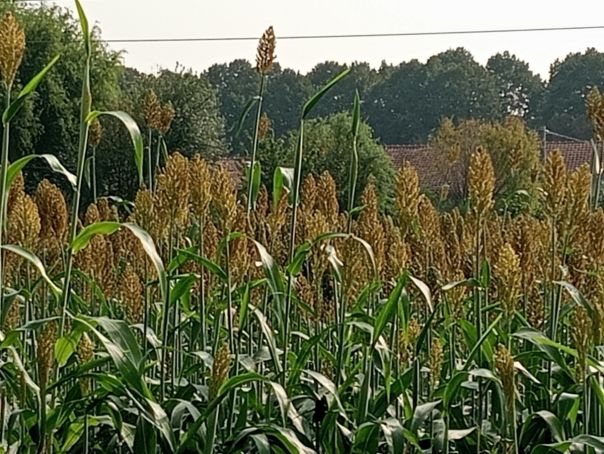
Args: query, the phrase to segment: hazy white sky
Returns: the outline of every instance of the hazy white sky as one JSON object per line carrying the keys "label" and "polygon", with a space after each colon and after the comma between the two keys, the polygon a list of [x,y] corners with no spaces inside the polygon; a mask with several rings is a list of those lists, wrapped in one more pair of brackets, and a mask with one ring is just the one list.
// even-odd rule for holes
{"label": "hazy white sky", "polygon": [[[547,1],[541,0],[466,0],[448,1],[426,0],[308,0],[302,1],[272,0],[81,0],[90,21],[100,25],[105,39],[164,37],[168,38],[191,37],[259,36],[268,25],[274,25],[277,36],[320,34],[378,33],[480,29],[520,28],[604,25],[604,0]],[[350,39],[277,41],[277,60],[284,66],[306,72],[319,62],[332,59],[340,62],[367,61],[376,68],[384,60],[389,63],[397,63],[414,58],[424,61],[430,56],[446,49],[461,46],[466,47],[481,64],[495,53],[508,50],[529,63],[533,71],[547,77],[549,66],[556,58],[591,47],[604,51],[604,30],[430,37],[402,37]],[[125,50],[125,63],[145,71],[154,71],[161,67],[174,68],[177,62],[189,68],[200,71],[215,63],[227,62],[237,58],[254,59],[256,43],[251,41],[228,42],[111,44],[113,48]],[[73,0],[55,0],[58,5],[72,7]]]}

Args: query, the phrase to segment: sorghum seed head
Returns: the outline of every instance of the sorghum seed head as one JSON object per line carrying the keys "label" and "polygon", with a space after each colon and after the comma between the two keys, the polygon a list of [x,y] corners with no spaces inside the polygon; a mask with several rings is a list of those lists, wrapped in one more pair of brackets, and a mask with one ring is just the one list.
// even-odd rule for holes
{"label": "sorghum seed head", "polygon": [[185,226],[187,222],[189,212],[188,203],[190,191],[188,160],[182,154],[175,152],[170,155],[163,171],[157,178],[157,199],[158,207],[160,212],[159,216],[165,216],[168,223],[174,223],[177,227],[181,228]]}
{"label": "sorghum seed head", "polygon": [[578,354],[576,369],[576,376],[579,381],[585,380],[587,355],[589,354],[589,345],[592,334],[593,325],[588,313],[582,306],[577,306],[575,309],[571,325],[571,337]]}
{"label": "sorghum seed head", "polygon": [[94,148],[98,146],[100,142],[102,137],[103,129],[99,120],[95,119],[90,125],[89,130],[89,145]]}
{"label": "sorghum seed head", "polygon": [[120,289],[119,289],[122,302],[122,306],[127,320],[131,323],[135,324],[143,322],[144,313],[143,286],[140,278],[131,264],[127,264],[122,274],[120,281]]}
{"label": "sorghum seed head", "polygon": [[520,295],[521,285],[521,274],[520,261],[517,254],[509,243],[505,243],[501,249],[495,269],[499,285],[497,289],[504,311],[505,316],[509,320],[513,315],[515,310],[516,302]]}
{"label": "sorghum seed head", "polygon": [[431,375],[430,374],[432,390],[438,386],[442,369],[443,359],[443,350],[441,342],[438,338],[434,338],[431,345],[430,354],[430,369]]}
{"label": "sorghum seed head", "polygon": [[543,169],[542,179],[543,201],[545,214],[556,219],[561,214],[566,198],[566,187],[567,174],[566,167],[563,156],[560,150],[556,150],[549,154]]}
{"label": "sorghum seed head", "polygon": [[39,336],[37,350],[37,356],[39,368],[40,388],[45,389],[48,382],[48,378],[54,366],[54,349],[57,336],[57,327],[55,322],[53,321],[47,323],[43,330],[41,332]]}
{"label": "sorghum seed head", "polygon": [[586,98],[586,109],[588,118],[591,120],[594,130],[594,134],[597,140],[602,140],[604,137],[604,98],[597,87],[592,87]]}
{"label": "sorghum seed head", "polygon": [[413,220],[417,216],[417,212],[419,203],[420,189],[419,178],[416,170],[409,162],[405,162],[397,174],[396,183],[396,206],[398,213],[403,236],[405,236]]}
{"label": "sorghum seed head", "polygon": [[267,73],[271,68],[275,58],[276,38],[272,25],[266,29],[259,41],[256,57],[256,68],[259,73],[263,75]]}
{"label": "sorghum seed head", "polygon": [[209,207],[212,199],[212,189],[210,168],[198,153],[189,162],[189,168],[191,192],[190,196],[191,200],[192,212],[197,219],[204,219],[208,214]]}
{"label": "sorghum seed head", "polygon": [[497,349],[495,356],[495,364],[497,372],[502,382],[504,393],[509,406],[515,400],[515,378],[514,359],[508,350],[504,345],[500,344]]}
{"label": "sorghum seed head", "polygon": [[23,195],[14,202],[12,209],[8,214],[7,227],[7,235],[9,243],[13,244],[17,244],[29,250],[34,249],[38,242],[41,226],[41,221],[37,205],[29,195]]}
{"label": "sorghum seed head", "polygon": [[164,136],[169,130],[175,117],[176,113],[172,104],[169,100],[168,103],[161,107],[160,122],[158,125],[158,131]]}
{"label": "sorghum seed head", "polygon": [[77,349],[77,356],[80,363],[84,364],[88,362],[93,358],[94,352],[95,347],[93,342],[86,332],[81,337]]}
{"label": "sorghum seed head", "polygon": [[36,191],[35,198],[41,221],[40,238],[45,249],[54,249],[63,244],[66,238],[69,217],[66,202],[60,189],[55,185],[44,179],[38,186]]}
{"label": "sorghum seed head", "polygon": [[162,118],[161,120],[162,112],[162,108],[160,103],[155,92],[151,88],[146,94],[144,101],[143,113],[146,125],[150,128],[158,131],[161,126]]}
{"label": "sorghum seed head", "polygon": [[25,34],[22,28],[17,21],[13,14],[10,11],[5,13],[4,19],[0,22],[0,74],[6,86],[11,86],[16,76],[16,74],[21,64],[25,49]]}
{"label": "sorghum seed head", "polygon": [[271,121],[266,112],[263,112],[261,116],[258,128],[258,139],[261,140],[265,139],[268,135],[270,131],[271,125]]}
{"label": "sorghum seed head", "polygon": [[493,197],[495,186],[495,175],[490,155],[483,149],[479,147],[470,157],[470,164],[468,174],[468,189],[472,210],[475,215],[481,218],[493,207]]}
{"label": "sorghum seed head", "polygon": [[228,377],[230,365],[230,352],[228,343],[224,343],[216,353],[212,367],[212,373],[209,382],[209,397],[212,401],[218,394],[219,389]]}

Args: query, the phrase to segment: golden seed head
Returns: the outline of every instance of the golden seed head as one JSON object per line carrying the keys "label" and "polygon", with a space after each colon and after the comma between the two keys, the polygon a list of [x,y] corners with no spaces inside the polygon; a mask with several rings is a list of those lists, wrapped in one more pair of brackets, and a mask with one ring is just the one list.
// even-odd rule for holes
{"label": "golden seed head", "polygon": [[505,317],[510,320],[514,313],[517,301],[520,296],[521,286],[521,273],[520,260],[514,249],[509,243],[505,243],[500,252],[498,260],[495,268],[499,286],[498,284],[497,290],[504,310]]}
{"label": "golden seed head", "polygon": [[589,168],[586,164],[581,166],[570,174],[567,179],[566,199],[560,215],[560,235],[567,238],[569,244],[573,242],[574,236],[578,228],[582,227],[588,223],[590,208],[589,202],[591,190],[591,184],[592,176]]}
{"label": "golden seed head", "polygon": [[214,196],[212,200],[212,206],[219,216],[220,222],[220,226],[223,232],[230,232],[236,219],[237,213],[237,189],[231,172],[223,165],[219,165],[212,182],[212,192]]}
{"label": "golden seed head", "polygon": [[515,378],[514,359],[508,350],[504,345],[500,344],[497,349],[495,356],[495,364],[497,372],[502,382],[504,393],[509,406],[514,402],[515,396]]}
{"label": "golden seed head", "polygon": [[418,223],[421,228],[423,241],[433,242],[440,237],[440,218],[438,212],[429,197],[422,195],[419,198],[417,214]]}
{"label": "golden seed head", "polygon": [[594,133],[597,140],[602,140],[604,137],[604,98],[597,87],[593,87],[588,94],[586,98],[586,107],[587,115],[593,125]]}
{"label": "golden seed head", "polygon": [[302,302],[312,310],[304,313],[310,320],[315,321],[319,319],[320,312],[320,308],[318,306],[318,299],[311,283],[304,275],[301,275],[296,278],[296,287],[298,298]]}
{"label": "golden seed head", "polygon": [[396,206],[400,220],[400,224],[404,237],[409,229],[413,220],[417,215],[420,192],[419,178],[416,170],[409,162],[405,162],[397,174],[395,192],[396,201]]}
{"label": "golden seed head", "polygon": [[159,217],[163,217],[167,223],[174,223],[178,228],[182,228],[187,224],[189,211],[188,204],[190,191],[189,176],[189,167],[187,158],[177,152],[170,154],[163,171],[157,178],[157,201],[159,212]]}
{"label": "golden seed head", "polygon": [[87,208],[84,218],[84,226],[88,226],[95,223],[100,222],[101,219],[97,205],[93,203],[91,203]]}
{"label": "golden seed head", "polygon": [[119,284],[119,289],[122,305],[126,318],[130,323],[135,324],[141,323],[143,321],[144,313],[144,304],[143,295],[144,289],[141,280],[132,265],[128,263],[123,272]]}
{"label": "golden seed head", "polygon": [[316,204],[317,208],[328,220],[332,220],[332,226],[335,226],[338,216],[339,210],[339,206],[337,198],[336,184],[335,181],[328,171],[326,171],[321,174],[317,183],[317,190],[318,196],[316,200]]}
{"label": "golden seed head", "polygon": [[12,302],[4,321],[4,328],[5,332],[9,332],[21,325],[21,307],[20,302],[18,298],[15,298]]}
{"label": "golden seed head", "polygon": [[435,389],[438,385],[442,369],[443,359],[444,358],[442,344],[438,338],[433,338],[430,351],[430,368],[431,374],[430,376],[432,389]]}
{"label": "golden seed head", "polygon": [[62,245],[65,241],[68,228],[68,214],[67,205],[60,189],[55,185],[45,179],[38,185],[35,196],[35,199],[40,216],[41,222],[40,238],[46,248],[50,249]]}
{"label": "golden seed head", "polygon": [[161,109],[160,122],[158,126],[158,131],[164,136],[169,130],[175,117],[176,113],[172,104],[169,100],[168,103],[164,105]]}
{"label": "golden seed head", "polygon": [[133,214],[133,217],[136,224],[156,238],[154,234],[154,227],[157,220],[157,216],[155,212],[155,207],[152,193],[147,188],[138,190],[134,203],[135,207]]}
{"label": "golden seed head", "polygon": [[566,191],[567,171],[563,156],[560,150],[556,150],[549,154],[543,169],[542,179],[543,201],[543,206],[545,214],[553,218],[557,218],[562,212],[566,198]]}
{"label": "golden seed head", "polygon": [[23,195],[13,202],[12,210],[8,213],[7,228],[7,236],[9,244],[17,244],[29,250],[33,250],[37,244],[41,229],[41,221],[37,205],[29,195]]}
{"label": "golden seed head", "polygon": [[309,173],[302,182],[301,193],[300,191],[301,204],[300,206],[302,211],[307,210],[309,213],[315,209],[316,202],[318,197],[317,184],[315,179],[313,175]]}
{"label": "golden seed head", "polygon": [[151,88],[146,94],[144,101],[143,112],[145,122],[148,127],[157,131],[159,131],[162,124],[162,108],[160,103],[155,92]]}
{"label": "golden seed head", "polygon": [[82,364],[89,362],[93,358],[94,354],[95,347],[93,342],[86,332],[81,337],[77,349],[77,355],[78,361]]}
{"label": "golden seed head", "polygon": [[10,188],[9,193],[7,200],[7,212],[11,212],[16,201],[25,194],[25,185],[24,178],[22,172],[19,172],[15,178]]}
{"label": "golden seed head", "polygon": [[474,214],[481,218],[493,207],[493,197],[495,186],[495,175],[490,155],[483,149],[479,147],[470,157],[470,163],[468,173],[468,189],[471,207]]}
{"label": "golden seed head", "polygon": [[261,140],[265,139],[268,135],[270,131],[271,127],[271,121],[269,117],[266,112],[263,112],[261,116],[258,128],[258,139]]}
{"label": "golden seed head", "polygon": [[102,137],[103,129],[99,120],[95,119],[90,125],[89,130],[89,145],[94,148],[98,146],[100,142]]}
{"label": "golden seed head", "polygon": [[39,336],[37,348],[37,356],[39,368],[40,386],[44,390],[48,382],[48,378],[51,373],[54,366],[54,349],[57,338],[57,327],[55,322],[53,321],[47,323],[43,330],[41,332]]}
{"label": "golden seed head", "polygon": [[386,251],[385,253],[388,258],[385,262],[385,279],[386,289],[390,291],[408,267],[411,254],[408,246],[404,240],[400,228],[394,225],[392,218],[388,217],[384,223],[386,246]]}
{"label": "golden seed head", "polygon": [[209,383],[209,398],[211,402],[218,394],[219,389],[226,380],[228,378],[230,365],[230,352],[228,344],[225,342],[216,353],[212,367],[212,371]]}
{"label": "golden seed head", "polygon": [[592,335],[592,321],[587,312],[582,306],[576,306],[572,320],[570,332],[573,343],[577,351],[578,355],[576,363],[576,371],[577,379],[581,381],[585,380],[587,358],[589,351],[589,346]]}
{"label": "golden seed head", "polygon": [[[267,217],[268,243],[266,244],[273,244],[273,250],[277,256],[280,253],[285,251],[285,235],[282,235],[281,232],[287,221],[289,212],[288,195],[288,191],[282,191],[281,197],[276,205],[272,204]],[[309,222],[305,216],[301,221],[301,226],[305,226]],[[306,226],[300,231],[302,232],[306,232]],[[304,235],[302,238],[306,238]]]}
{"label": "golden seed head", "polygon": [[256,57],[256,68],[259,73],[263,75],[267,73],[271,68],[275,59],[276,37],[272,26],[270,26],[263,34],[259,41]]}
{"label": "golden seed head", "polygon": [[17,72],[21,64],[25,49],[25,34],[22,28],[17,21],[13,14],[9,11],[5,15],[3,19],[0,23],[0,74],[6,86],[11,86],[14,81]]}
{"label": "golden seed head", "polygon": [[411,318],[409,321],[407,331],[408,329],[408,334],[410,339],[414,344],[421,332],[421,327],[419,323],[416,318]]}
{"label": "golden seed head", "polygon": [[119,214],[116,207],[109,204],[109,200],[106,198],[99,198],[96,204],[98,210],[99,216],[101,221],[119,221]]}
{"label": "golden seed head", "polygon": [[210,168],[200,155],[196,154],[189,162],[189,169],[191,192],[190,196],[191,200],[192,212],[197,219],[204,219],[208,214],[210,205],[212,198],[212,189]]}
{"label": "golden seed head", "polygon": [[372,247],[378,272],[381,272],[385,261],[385,234],[384,229],[379,211],[379,202],[376,188],[373,179],[366,186],[363,192],[362,199],[362,204],[365,206],[360,215],[356,230],[359,236],[367,240]]}
{"label": "golden seed head", "polygon": [[[95,347],[93,342],[90,338],[86,332],[81,337],[77,347],[76,355],[78,360],[80,364],[85,364],[92,360],[94,356]],[[81,390],[83,395],[87,395],[90,390],[91,384],[91,379],[87,377],[80,377],[79,380]]]}

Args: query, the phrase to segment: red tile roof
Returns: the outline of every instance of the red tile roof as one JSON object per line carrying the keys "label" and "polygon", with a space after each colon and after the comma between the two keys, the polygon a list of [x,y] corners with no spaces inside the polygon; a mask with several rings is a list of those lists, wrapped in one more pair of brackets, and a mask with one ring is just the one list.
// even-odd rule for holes
{"label": "red tile roof", "polygon": [[[458,180],[463,176],[449,167],[445,157],[441,153],[425,144],[413,144],[411,145],[386,145],[385,148],[396,169],[400,168],[407,161],[416,168],[420,181],[420,185],[427,190],[436,191],[446,184],[452,187],[456,187],[463,183]],[[590,164],[592,155],[592,144],[588,141],[575,142],[569,141],[548,141],[545,146],[548,154],[558,149],[563,153],[568,170],[573,170],[584,164]]]}
{"label": "red tile roof", "polygon": [[385,148],[387,153],[390,157],[396,169],[400,168],[407,161],[416,169],[420,180],[420,185],[426,189],[435,190],[441,187],[445,184],[449,184],[448,163],[438,151],[425,144],[418,144],[416,145],[386,145]]}
{"label": "red tile roof", "polygon": [[584,164],[591,164],[593,149],[590,141],[584,141],[578,142],[570,141],[560,142],[550,141],[546,143],[546,149],[548,154],[558,149],[562,152],[568,170],[574,170]]}

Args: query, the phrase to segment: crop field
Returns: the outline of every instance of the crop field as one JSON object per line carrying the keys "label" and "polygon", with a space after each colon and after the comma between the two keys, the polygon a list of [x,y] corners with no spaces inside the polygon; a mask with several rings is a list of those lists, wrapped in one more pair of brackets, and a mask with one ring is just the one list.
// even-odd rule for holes
{"label": "crop field", "polygon": [[[604,211],[600,205],[599,149],[604,132],[604,98],[594,89],[586,102],[596,137],[593,164],[569,171],[560,152],[547,154],[532,177],[537,190],[518,194],[521,207],[502,205],[496,199],[498,177],[489,151],[480,146],[467,157],[463,203],[447,210],[447,193],[432,198],[421,192],[417,171],[407,162],[397,172],[393,197],[382,205],[373,180],[358,190],[358,132],[362,114],[358,95],[351,110],[347,188],[338,188],[330,173],[302,175],[309,115],[324,95],[347,75],[341,72],[308,100],[300,113],[298,139],[291,167],[278,167],[267,189],[256,153],[263,126],[262,107],[265,76],[274,61],[275,34],[269,27],[258,45],[257,68],[262,77],[258,95],[245,111],[255,118],[251,159],[243,175],[199,155],[189,158],[175,151],[161,155],[127,112],[92,111],[90,72],[92,63],[91,34],[84,11],[76,0],[87,61],[83,74],[77,167],[72,174],[55,155],[30,155],[8,162],[12,123],[59,57],[17,91],[13,85],[26,45],[18,20],[9,12],[0,23],[0,74],[6,91],[0,174],[0,452],[271,453],[604,453]],[[133,144],[123,157],[135,161],[140,188],[132,202],[97,196],[93,154],[102,134],[99,119],[109,116],[120,122]],[[160,143],[176,112],[149,94],[145,120]],[[34,160],[48,167],[63,187],[43,178],[31,190],[21,173]],[[92,162],[94,202],[85,206],[81,196]],[[505,169],[512,175],[520,171],[512,155]]]}

